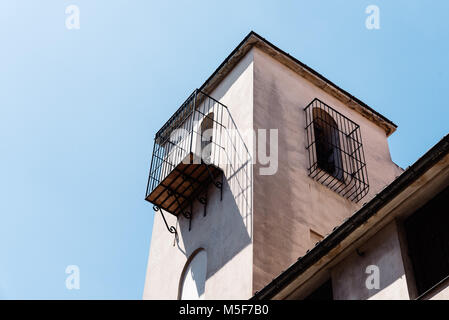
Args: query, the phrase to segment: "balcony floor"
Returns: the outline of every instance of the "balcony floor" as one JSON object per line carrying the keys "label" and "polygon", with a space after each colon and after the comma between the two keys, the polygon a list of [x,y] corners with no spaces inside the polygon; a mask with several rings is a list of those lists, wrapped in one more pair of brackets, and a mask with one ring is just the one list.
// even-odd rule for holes
{"label": "balcony floor", "polygon": [[197,197],[208,187],[210,183],[214,180],[221,174],[223,174],[222,170],[214,165],[208,165],[204,163],[199,164],[192,161],[195,156],[191,152],[187,157],[191,161],[181,161],[153,191],[148,196],[146,200],[172,214],[177,216]]}

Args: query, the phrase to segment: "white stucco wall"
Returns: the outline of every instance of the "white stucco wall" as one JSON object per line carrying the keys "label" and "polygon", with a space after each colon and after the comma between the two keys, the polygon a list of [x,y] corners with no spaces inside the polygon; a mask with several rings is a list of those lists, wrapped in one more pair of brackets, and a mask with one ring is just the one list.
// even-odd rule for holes
{"label": "white stucco wall", "polygon": [[[351,254],[338,264],[331,272],[334,299],[339,300],[363,300],[367,299],[380,300],[408,300],[409,296],[405,272],[396,223],[393,221],[362,245],[359,249],[360,256],[356,251]],[[379,271],[379,289],[367,287],[366,282],[369,277],[373,275],[373,271],[367,272],[367,267],[375,265]]]}
{"label": "white stucco wall", "polygon": [[207,273],[207,251],[200,249],[196,254],[192,254],[192,259],[187,265],[181,280],[180,287],[180,296],[181,300],[200,300],[204,299],[205,295],[205,285]]}
{"label": "white stucco wall", "polygon": [[[208,190],[207,216],[203,216],[203,205],[194,201],[192,227],[190,232],[188,228],[188,220],[183,217],[177,219],[169,213],[164,213],[169,225],[174,225],[178,229],[179,239],[175,241],[174,235],[169,233],[166,228],[160,213],[155,214],[143,299],[177,299],[179,286],[182,272],[188,259],[193,252],[202,247],[207,255],[207,266],[204,299],[246,299],[252,296],[252,181],[247,181],[241,172],[248,172],[249,168],[224,167],[225,175],[222,201],[220,201],[220,192],[215,186],[211,185]],[[224,104],[229,108],[238,128],[243,131],[247,128],[252,128],[253,66],[253,52],[249,52],[210,95]],[[245,142],[251,151],[252,138],[247,136]],[[242,191],[242,185],[248,187]]]}
{"label": "white stucco wall", "polygon": [[425,297],[425,299],[432,300],[449,300],[449,280],[446,280],[436,289],[430,293]]}

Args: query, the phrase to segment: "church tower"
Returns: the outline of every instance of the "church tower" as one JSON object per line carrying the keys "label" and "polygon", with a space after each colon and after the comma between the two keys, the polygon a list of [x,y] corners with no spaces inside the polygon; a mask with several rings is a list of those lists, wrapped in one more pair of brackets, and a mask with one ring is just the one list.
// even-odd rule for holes
{"label": "church tower", "polygon": [[201,87],[193,92],[156,134],[146,194],[155,211],[153,230],[143,299],[248,299],[289,266],[393,180],[402,170],[391,161],[387,139],[396,129],[395,124],[293,57],[284,52],[252,31],[245,38]]}

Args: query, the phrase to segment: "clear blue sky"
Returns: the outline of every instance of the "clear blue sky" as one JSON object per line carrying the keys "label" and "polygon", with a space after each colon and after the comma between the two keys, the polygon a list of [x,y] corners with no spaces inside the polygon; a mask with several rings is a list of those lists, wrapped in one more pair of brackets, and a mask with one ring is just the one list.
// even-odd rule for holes
{"label": "clear blue sky", "polygon": [[[393,160],[403,167],[411,164],[448,132],[449,53],[449,0],[417,1],[356,0],[302,1],[238,1],[58,0],[2,0],[0,7],[0,298],[55,298],[62,299],[95,298],[140,299],[142,295],[153,220],[152,207],[144,198],[153,135],[195,87],[199,87],[249,31],[253,30],[318,71],[398,124],[398,131],[389,139]],[[80,290],[66,290],[66,265],[79,265],[81,273]],[[80,7],[80,30],[67,30],[65,9],[70,3]],[[367,30],[365,9],[370,3],[380,7],[380,30]]]}

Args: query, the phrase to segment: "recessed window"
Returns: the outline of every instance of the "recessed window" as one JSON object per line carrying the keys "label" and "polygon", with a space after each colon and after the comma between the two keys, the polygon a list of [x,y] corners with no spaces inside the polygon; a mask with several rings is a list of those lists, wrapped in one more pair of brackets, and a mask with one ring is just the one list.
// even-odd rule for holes
{"label": "recessed window", "polygon": [[181,276],[178,296],[180,300],[200,300],[204,299],[205,295],[205,286],[207,270],[207,255],[205,249],[198,249],[191,255],[185,266]]}
{"label": "recessed window", "polygon": [[449,276],[449,216],[448,212],[449,202],[449,188],[447,188],[422,207],[406,220],[404,224],[405,228],[408,246],[408,252],[412,263],[418,294],[419,296]]}
{"label": "recessed window", "polygon": [[318,99],[314,99],[305,109],[306,119],[306,149],[308,150],[309,162],[308,172],[309,176],[344,197],[354,202],[358,202],[368,193],[369,187],[367,171],[363,150],[362,140],[359,125],[354,122]]}
{"label": "recessed window", "polygon": [[313,107],[313,128],[315,139],[316,148],[317,166],[321,169],[339,180],[343,181],[342,153],[338,128],[337,124],[333,118],[326,111],[321,108]]}

